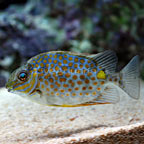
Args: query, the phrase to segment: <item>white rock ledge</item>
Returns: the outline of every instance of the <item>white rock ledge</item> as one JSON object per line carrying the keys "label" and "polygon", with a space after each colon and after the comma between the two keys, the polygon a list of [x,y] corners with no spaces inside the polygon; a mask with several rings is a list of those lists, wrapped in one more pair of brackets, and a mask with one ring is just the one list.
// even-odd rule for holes
{"label": "white rock ledge", "polygon": [[44,106],[40,105],[24,99],[16,95],[9,93],[4,88],[0,89],[0,144],[64,144],[75,143],[81,144],[90,143],[102,144],[104,143],[108,144],[119,143],[126,144],[131,143],[138,144],[144,143],[144,85],[142,82],[141,98],[138,100],[134,100],[121,91],[121,101],[114,105],[99,105],[86,107],[68,108],[60,108]]}

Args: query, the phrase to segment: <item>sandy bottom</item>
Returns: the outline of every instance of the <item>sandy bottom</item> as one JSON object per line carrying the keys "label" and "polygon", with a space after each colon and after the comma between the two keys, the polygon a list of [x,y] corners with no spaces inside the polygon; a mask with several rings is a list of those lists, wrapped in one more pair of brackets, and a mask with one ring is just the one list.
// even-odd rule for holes
{"label": "sandy bottom", "polygon": [[[99,134],[103,131],[108,128],[129,125],[140,122],[144,121],[144,88],[141,92],[141,97],[138,101],[131,98],[122,91],[120,91],[121,95],[120,102],[116,104],[106,105],[100,105],[84,107],[66,108],[62,108],[43,106],[24,99],[17,95],[12,94],[8,93],[6,89],[2,88],[0,91],[0,143],[13,144],[21,144],[25,143],[29,144],[34,143],[34,144],[47,143],[64,143],[69,136],[76,136],[79,134],[83,134],[87,133],[98,132]],[[144,86],[143,82],[141,86]]]}

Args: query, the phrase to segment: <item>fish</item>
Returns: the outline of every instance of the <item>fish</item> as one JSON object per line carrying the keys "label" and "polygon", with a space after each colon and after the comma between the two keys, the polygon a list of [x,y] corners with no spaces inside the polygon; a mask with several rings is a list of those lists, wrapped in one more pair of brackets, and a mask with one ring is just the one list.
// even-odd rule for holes
{"label": "fish", "polygon": [[116,70],[118,59],[115,52],[111,50],[108,50],[97,54],[88,55],[80,53],[79,54],[66,51],[53,51],[39,54],[35,56],[30,59],[23,65],[14,71],[10,76],[6,85],[8,92],[14,93],[19,95],[32,101],[37,103],[49,106],[64,107],[74,107],[95,105],[104,104],[114,104],[120,101],[120,88],[132,98],[137,100],[140,96],[139,61],[139,55],[134,56],[130,62],[120,71],[116,73]]}

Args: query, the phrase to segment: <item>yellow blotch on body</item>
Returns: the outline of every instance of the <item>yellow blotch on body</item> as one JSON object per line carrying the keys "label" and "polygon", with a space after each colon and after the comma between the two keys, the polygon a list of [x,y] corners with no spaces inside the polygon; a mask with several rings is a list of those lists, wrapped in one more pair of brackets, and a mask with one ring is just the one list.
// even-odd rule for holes
{"label": "yellow blotch on body", "polygon": [[46,67],[45,70],[46,74],[48,71],[48,69]]}
{"label": "yellow blotch on body", "polygon": [[76,96],[76,93],[72,93],[72,96]]}
{"label": "yellow blotch on body", "polygon": [[42,72],[43,70],[44,69],[40,68],[39,67],[38,72]]}
{"label": "yellow blotch on body", "polygon": [[43,57],[47,59],[49,57],[46,55]]}
{"label": "yellow blotch on body", "polygon": [[89,95],[88,91],[86,94],[87,95]]}
{"label": "yellow blotch on body", "polygon": [[61,85],[57,82],[55,82],[55,86],[56,84],[59,88]]}
{"label": "yellow blotch on body", "polygon": [[83,87],[82,90],[86,90],[86,87]]}
{"label": "yellow blotch on body", "polygon": [[82,84],[82,81],[77,81],[77,84],[80,85]]}
{"label": "yellow blotch on body", "polygon": [[50,85],[51,88],[54,88],[54,85]]}
{"label": "yellow blotch on body", "polygon": [[56,89],[55,87],[54,91],[58,91],[57,87]]}
{"label": "yellow blotch on body", "polygon": [[101,81],[101,85],[104,85],[105,82],[103,81]]}
{"label": "yellow blotch on body", "polygon": [[95,77],[91,77],[91,80],[95,80]]}
{"label": "yellow blotch on body", "polygon": [[81,70],[78,70],[75,72],[80,73],[81,73]]}
{"label": "yellow blotch on body", "polygon": [[59,60],[62,60],[64,58],[61,56],[59,56]]}
{"label": "yellow blotch on body", "polygon": [[45,84],[48,85],[48,81],[45,80]]}
{"label": "yellow blotch on body", "polygon": [[57,58],[57,55],[54,55],[54,58]]}
{"label": "yellow blotch on body", "polygon": [[89,60],[86,62],[90,63],[92,61]]}
{"label": "yellow blotch on body", "polygon": [[68,87],[68,85],[67,84],[63,84],[63,87]]}
{"label": "yellow blotch on body", "polygon": [[92,74],[92,72],[88,72],[87,75],[87,76],[91,76]]}
{"label": "yellow blotch on body", "polygon": [[53,79],[53,78],[50,78],[49,80],[52,84],[54,80]]}
{"label": "yellow blotch on body", "polygon": [[70,96],[70,94],[68,93],[66,93],[66,96]]}
{"label": "yellow blotch on body", "polygon": [[72,61],[74,59],[71,57],[69,57],[69,61]]}
{"label": "yellow blotch on body", "polygon": [[39,65],[42,67],[44,67],[44,64],[42,63]]}
{"label": "yellow blotch on body", "polygon": [[57,62],[57,60],[52,61],[56,64]]}
{"label": "yellow blotch on body", "polygon": [[51,54],[48,56],[52,58],[53,55]]}
{"label": "yellow blotch on body", "polygon": [[65,75],[67,78],[71,76],[69,73],[66,73]]}
{"label": "yellow blotch on body", "polygon": [[83,63],[86,61],[83,59],[81,59],[80,62]]}
{"label": "yellow blotch on body", "polygon": [[46,79],[48,79],[49,75],[47,75],[43,77]]}
{"label": "yellow blotch on body", "polygon": [[69,63],[69,66],[72,67],[73,63]]}
{"label": "yellow blotch on body", "polygon": [[78,58],[75,58],[74,61],[77,62],[78,62]]}
{"label": "yellow blotch on body", "polygon": [[40,63],[42,60],[42,58],[41,58],[36,62]]}
{"label": "yellow blotch on body", "polygon": [[80,65],[80,68],[83,68],[83,65]]}
{"label": "yellow blotch on body", "polygon": [[56,77],[56,72],[54,72],[52,73],[53,77]]}
{"label": "yellow blotch on body", "polygon": [[65,66],[63,66],[62,69],[63,71],[67,71],[67,67]]}
{"label": "yellow blotch on body", "polygon": [[40,87],[40,82],[38,82],[37,87]]}
{"label": "yellow blotch on body", "polygon": [[34,66],[37,68],[40,66],[37,64]]}
{"label": "yellow blotch on body", "polygon": [[87,68],[89,68],[89,65],[87,64],[84,66]]}
{"label": "yellow blotch on body", "polygon": [[91,94],[95,96],[96,94],[96,92],[94,92]]}
{"label": "yellow blotch on body", "polygon": [[99,83],[95,82],[94,81],[93,85],[97,85]]}
{"label": "yellow blotch on body", "polygon": [[74,64],[74,67],[77,68],[78,66],[78,64]]}
{"label": "yellow blotch on body", "polygon": [[96,89],[99,91],[102,89],[99,87]]}
{"label": "yellow blotch on body", "polygon": [[67,64],[67,60],[63,60],[63,63],[66,64]]}
{"label": "yellow blotch on body", "polygon": [[55,70],[58,71],[59,69],[58,65],[57,67],[56,65]]}
{"label": "yellow blotch on body", "polygon": [[65,82],[67,80],[64,78],[60,78],[60,80],[59,78],[60,82]]}
{"label": "yellow blotch on body", "polygon": [[45,74],[41,73],[37,75],[40,77],[45,76],[43,75]]}
{"label": "yellow blotch on body", "polygon": [[60,66],[63,64],[60,62],[57,64]]}
{"label": "yellow blotch on body", "polygon": [[75,83],[72,82],[71,85],[71,87],[74,87]]}
{"label": "yellow blotch on body", "polygon": [[94,66],[93,62],[90,66],[90,67],[94,67]]}
{"label": "yellow blotch on body", "polygon": [[78,88],[77,86],[75,89],[76,91],[80,89]]}
{"label": "yellow blotch on body", "polygon": [[46,67],[49,67],[49,64],[46,64]]}
{"label": "yellow blotch on body", "polygon": [[82,94],[84,93],[79,93],[80,96],[84,95]]}
{"label": "yellow blotch on body", "polygon": [[63,76],[63,72],[59,71],[61,72],[58,72],[58,76]]}
{"label": "yellow blotch on body", "polygon": [[104,71],[100,70],[102,71],[99,71],[97,75],[97,79],[106,79],[106,75]]}
{"label": "yellow blotch on body", "polygon": [[47,60],[42,61],[45,63],[47,63]]}
{"label": "yellow blotch on body", "polygon": [[74,75],[73,78],[75,81],[77,79],[77,75]]}
{"label": "yellow blotch on body", "polygon": [[89,86],[89,90],[92,90],[94,88],[91,86]]}
{"label": "yellow blotch on body", "polygon": [[46,67],[49,67],[49,64],[46,64]]}
{"label": "yellow blotch on body", "polygon": [[44,84],[42,84],[41,86],[42,90],[44,88]]}
{"label": "yellow blotch on body", "polygon": [[59,91],[63,93],[66,91],[62,89]]}
{"label": "yellow blotch on body", "polygon": [[67,58],[67,55],[64,55],[64,58]]}
{"label": "yellow blotch on body", "polygon": [[70,88],[67,90],[70,92],[73,90]]}
{"label": "yellow blotch on body", "polygon": [[61,94],[61,97],[64,97],[64,94]]}
{"label": "yellow blotch on body", "polygon": [[48,61],[50,64],[52,61],[52,59],[49,58]]}
{"label": "yellow blotch on body", "polygon": [[54,95],[54,92],[51,92],[51,95]]}
{"label": "yellow blotch on body", "polygon": [[53,69],[49,69],[50,72],[53,72]]}
{"label": "yellow blotch on body", "polygon": [[42,78],[38,79],[42,82],[43,82],[43,79]]}
{"label": "yellow blotch on body", "polygon": [[51,68],[55,67],[54,66],[54,64],[51,64]]}

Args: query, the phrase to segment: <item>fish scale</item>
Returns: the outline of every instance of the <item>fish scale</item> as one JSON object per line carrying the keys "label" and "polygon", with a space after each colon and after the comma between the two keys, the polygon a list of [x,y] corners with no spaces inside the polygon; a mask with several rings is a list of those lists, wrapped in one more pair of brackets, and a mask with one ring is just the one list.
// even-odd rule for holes
{"label": "fish scale", "polygon": [[18,94],[22,96],[38,103],[47,105],[52,106],[73,107],[78,106],[84,106],[100,104],[108,104],[115,103],[119,101],[119,93],[116,87],[118,86],[121,88],[133,98],[138,100],[139,96],[139,59],[136,55],[125,68],[118,73],[115,72],[116,67],[117,63],[117,58],[116,54],[112,51],[107,51],[94,55],[75,54],[70,52],[56,51],[51,52],[43,53],[33,57],[24,65],[19,68],[13,72],[6,85],[8,91]]}
{"label": "fish scale", "polygon": [[[46,54],[42,56],[39,56],[39,58],[34,58],[31,65],[34,65],[34,67],[30,67],[32,71],[34,69],[36,64],[39,66],[37,69],[37,72],[40,68],[41,69],[43,70],[39,72],[38,71],[39,75],[44,74],[43,76],[39,76],[39,79],[43,79],[42,80],[39,85],[41,90],[44,93],[49,96],[53,95],[53,97],[60,99],[66,99],[61,101],[65,103],[65,101],[70,103],[72,104],[83,99],[83,101],[92,100],[96,95],[99,91],[98,92],[97,87],[100,87],[100,83],[96,84],[98,85],[93,85],[93,83],[97,82],[97,78],[96,75],[101,69],[95,65],[97,64],[93,62],[87,59],[76,56],[72,56],[68,54],[56,54],[58,55],[52,54]],[[92,68],[96,70],[95,74],[90,68]],[[88,75],[88,71],[92,73],[92,75]],[[67,67],[65,71],[64,72],[63,67]],[[82,71],[79,73],[77,73],[77,69],[78,70]],[[74,64],[70,67],[69,65],[70,63]],[[49,75],[47,79],[45,79],[45,75],[46,76]],[[95,78],[95,80],[91,80],[91,77]],[[48,69],[47,73],[44,69]],[[58,72],[62,72],[61,76]],[[52,76],[55,72],[56,76]],[[68,78],[65,74],[69,74]],[[80,65],[83,66],[83,68],[80,68]],[[49,64],[48,60],[52,62]],[[60,84],[59,87],[56,83]],[[56,70],[56,67],[58,67],[58,70]],[[85,77],[83,79],[82,75],[83,76]],[[47,81],[47,84],[44,82]],[[47,66],[45,65],[50,64]],[[91,93],[95,92],[94,93],[94,94]]]}

